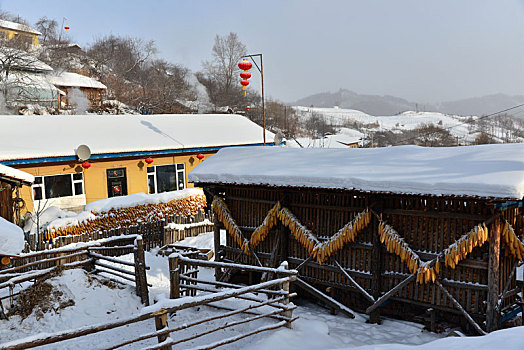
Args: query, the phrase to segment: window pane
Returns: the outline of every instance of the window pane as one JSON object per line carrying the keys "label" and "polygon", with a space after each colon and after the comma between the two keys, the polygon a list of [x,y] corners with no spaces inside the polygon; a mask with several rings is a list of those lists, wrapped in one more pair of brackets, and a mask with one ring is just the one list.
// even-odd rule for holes
{"label": "window pane", "polygon": [[40,175],[39,177],[35,177],[34,185],[35,184],[41,184],[42,182],[42,178]]}
{"label": "window pane", "polygon": [[183,171],[179,171],[178,174],[178,189],[181,190],[185,188],[185,178],[184,173]]}
{"label": "window pane", "polygon": [[72,196],[72,182],[71,177],[68,173],[67,175],[62,175],[48,176],[44,177],[45,191],[45,198],[54,198],[68,196]]}
{"label": "window pane", "polygon": [[178,165],[177,163],[177,170],[183,170],[184,168],[184,164],[183,163],[179,163]]}
{"label": "window pane", "polygon": [[169,191],[173,191],[177,189],[176,174],[175,165],[168,165],[164,166],[156,166],[156,173],[157,187],[158,193]]}
{"label": "window pane", "polygon": [[147,167],[147,173],[154,173],[155,171],[155,167],[153,166],[149,166],[151,167]]}
{"label": "window pane", "polygon": [[149,193],[151,194],[155,193],[154,179],[154,175],[149,175],[148,177],[148,181]]}
{"label": "window pane", "polygon": [[82,175],[84,174],[80,173],[74,173],[73,176],[73,180],[82,180],[83,176]]}
{"label": "window pane", "polygon": [[81,182],[77,182],[79,183],[75,183],[74,186],[75,195],[79,195],[83,194],[83,187]]}
{"label": "window pane", "polygon": [[42,198],[42,188],[40,187],[34,187],[33,190],[34,196],[34,200],[41,200]]}

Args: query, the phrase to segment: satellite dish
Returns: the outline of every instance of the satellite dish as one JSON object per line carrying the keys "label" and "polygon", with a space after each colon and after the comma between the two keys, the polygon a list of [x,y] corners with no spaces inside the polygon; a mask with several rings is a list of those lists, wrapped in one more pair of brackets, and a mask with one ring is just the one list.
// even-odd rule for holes
{"label": "satellite dish", "polygon": [[86,145],[79,145],[76,150],[76,154],[79,160],[81,161],[85,161],[89,159],[91,155],[91,151],[89,147]]}
{"label": "satellite dish", "polygon": [[279,130],[275,135],[274,140],[274,144],[276,145],[280,145],[282,142],[284,138],[284,136]]}

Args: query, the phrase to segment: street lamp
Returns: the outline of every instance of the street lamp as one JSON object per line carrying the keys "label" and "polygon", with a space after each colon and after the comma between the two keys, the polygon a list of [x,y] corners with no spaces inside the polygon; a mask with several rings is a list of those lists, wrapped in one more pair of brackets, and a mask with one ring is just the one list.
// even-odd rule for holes
{"label": "street lamp", "polygon": [[[262,100],[263,123],[263,144],[266,145],[266,121],[265,108],[264,87],[263,61],[261,52],[260,54],[245,55],[243,58],[248,57],[252,60],[254,64],[259,71],[261,75],[261,80]],[[254,58],[254,57],[258,57],[260,60],[260,67],[257,63]],[[246,86],[248,85],[243,85]]]}

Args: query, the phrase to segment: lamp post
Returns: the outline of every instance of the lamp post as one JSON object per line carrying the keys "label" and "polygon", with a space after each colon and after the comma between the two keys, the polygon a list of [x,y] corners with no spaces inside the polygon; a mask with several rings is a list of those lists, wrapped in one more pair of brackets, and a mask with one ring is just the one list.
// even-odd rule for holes
{"label": "lamp post", "polygon": [[[243,56],[243,58],[248,57],[252,60],[254,64],[259,71],[261,75],[261,82],[262,98],[262,102],[263,124],[263,141],[264,147],[266,144],[266,121],[265,108],[264,87],[263,61],[261,52],[260,54],[252,54]],[[260,61],[260,67],[257,63],[254,58],[255,57],[259,57]]]}

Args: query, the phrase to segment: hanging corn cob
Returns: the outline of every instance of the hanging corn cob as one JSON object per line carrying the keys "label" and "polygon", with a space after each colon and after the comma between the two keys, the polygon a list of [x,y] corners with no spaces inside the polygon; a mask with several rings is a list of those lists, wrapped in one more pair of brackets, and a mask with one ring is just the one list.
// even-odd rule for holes
{"label": "hanging corn cob", "polygon": [[77,235],[96,232],[135,225],[141,222],[157,221],[165,218],[166,215],[171,215],[175,214],[187,216],[195,214],[201,209],[206,207],[206,199],[204,195],[195,195],[164,203],[140,205],[134,207],[111,209],[109,211],[100,213],[92,213],[97,217],[88,219],[73,225],[57,228],[50,228],[46,235],[46,239],[53,239],[60,236]]}
{"label": "hanging corn cob", "polygon": [[520,261],[524,261],[524,243],[519,239],[514,230],[512,226],[506,221],[504,227],[502,231],[502,238],[506,245],[508,246],[510,253]]}
{"label": "hanging corn cob", "polygon": [[[414,274],[417,274],[417,282],[418,282],[423,280],[422,274],[424,276],[426,267],[422,268],[423,263],[421,261],[419,257],[408,245],[404,240],[392,227],[380,221],[378,231],[381,243],[385,245],[388,252],[393,253],[400,256],[402,262],[407,264],[409,271]],[[431,275],[431,272],[427,273]]]}
{"label": "hanging corn cob", "polygon": [[482,246],[488,239],[489,235],[488,230],[484,223],[476,225],[472,230],[465,234],[461,237],[453,244],[449,247],[444,250],[444,261],[446,266],[454,269],[459,262],[465,258],[476,247]]}
{"label": "hanging corn cob", "polygon": [[270,211],[269,211],[262,224],[256,228],[252,235],[250,240],[250,244],[253,249],[255,247],[266,238],[270,231],[277,223],[277,221],[281,207],[280,202],[277,202]]}
{"label": "hanging corn cob", "polygon": [[243,236],[240,230],[232,217],[230,212],[225,202],[219,197],[215,196],[211,206],[218,218],[224,225],[227,231],[244,252],[249,256],[249,241],[245,238]]}

